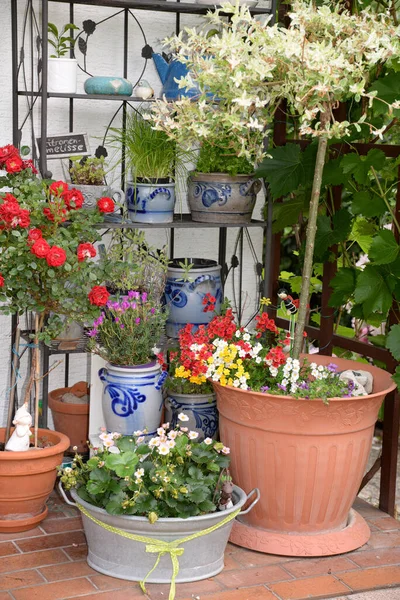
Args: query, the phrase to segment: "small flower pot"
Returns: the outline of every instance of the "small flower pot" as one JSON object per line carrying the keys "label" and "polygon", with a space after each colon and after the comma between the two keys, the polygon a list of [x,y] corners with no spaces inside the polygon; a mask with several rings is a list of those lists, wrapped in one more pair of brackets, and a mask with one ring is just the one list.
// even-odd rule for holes
{"label": "small flower pot", "polygon": [[128,218],[132,221],[140,223],[168,223],[173,221],[175,201],[175,183],[144,183],[135,182],[127,184],[126,196],[128,212]]}
{"label": "small flower pot", "polygon": [[212,393],[208,394],[182,394],[174,392],[168,392],[165,402],[165,413],[164,420],[170,423],[170,428],[175,428],[178,423],[178,414],[183,413],[190,419],[183,424],[192,431],[196,431],[199,435],[197,441],[201,442],[206,438],[216,439],[218,431],[218,414],[216,402],[216,395]]}
{"label": "small flower pot", "polygon": [[67,451],[72,451],[73,447],[77,447],[77,452],[86,454],[89,450],[87,443],[89,432],[89,403],[77,403],[75,404],[63,402],[61,398],[65,394],[69,392],[71,393],[84,394],[88,393],[88,385],[84,382],[80,382],[69,388],[60,388],[50,391],[48,397],[48,402],[53,418],[55,428],[67,436],[70,440],[70,446]]}
{"label": "small flower pot", "polygon": [[116,202],[121,203],[124,197],[124,192],[118,188],[114,189],[107,185],[91,185],[77,184],[71,183],[71,187],[75,188],[81,192],[84,198],[83,209],[91,209],[93,210],[97,208],[97,202],[100,198],[105,197],[109,197],[115,200]]}
{"label": "small flower pot", "polygon": [[76,59],[63,57],[59,58],[48,58],[48,93],[60,93],[75,94],[77,90],[77,72],[78,64]]}

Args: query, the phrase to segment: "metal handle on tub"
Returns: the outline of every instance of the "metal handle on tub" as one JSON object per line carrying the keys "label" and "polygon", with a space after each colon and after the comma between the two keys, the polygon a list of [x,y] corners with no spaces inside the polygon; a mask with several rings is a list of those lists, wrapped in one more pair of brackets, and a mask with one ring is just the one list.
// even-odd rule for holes
{"label": "metal handle on tub", "polygon": [[260,492],[258,488],[253,488],[255,489],[251,490],[247,496],[247,500],[249,500],[251,496],[255,493],[256,497],[246,510],[242,511],[238,514],[243,515],[244,515],[250,512],[250,511],[258,502],[260,498]]}

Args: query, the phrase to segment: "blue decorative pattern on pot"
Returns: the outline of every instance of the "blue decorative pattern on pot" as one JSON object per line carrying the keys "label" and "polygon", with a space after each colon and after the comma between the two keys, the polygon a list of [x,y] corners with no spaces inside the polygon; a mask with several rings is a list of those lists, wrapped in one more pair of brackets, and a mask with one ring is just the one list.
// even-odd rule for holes
{"label": "blue decorative pattern on pot", "polygon": [[178,424],[178,416],[182,411],[190,420],[184,423],[190,430],[199,432],[198,441],[202,441],[208,437],[216,439],[218,431],[218,413],[215,394],[201,394],[195,395],[181,394],[170,392],[165,401],[165,421],[169,422],[172,429]]}
{"label": "blue decorative pattern on pot", "polygon": [[211,223],[245,223],[250,222],[257,195],[261,188],[261,180],[254,179],[252,175],[238,175],[234,177],[223,173],[213,173],[209,174],[195,173],[188,178],[188,201],[193,221]]}
{"label": "blue decorative pattern on pot", "polygon": [[175,183],[155,184],[134,182],[136,183],[128,183],[126,193],[126,197],[129,220],[141,223],[165,223],[172,222],[173,218],[175,202]]}
{"label": "blue decorative pattern on pot", "polygon": [[184,270],[177,264],[184,262],[183,258],[174,260],[168,270],[164,296],[164,304],[168,306],[169,313],[166,328],[167,337],[178,337],[179,330],[188,323],[195,325],[208,324],[214,316],[214,312],[204,312],[203,299],[207,293],[216,298],[215,311],[219,311],[223,295],[221,276],[221,268],[216,262],[203,259],[188,259],[194,262],[185,281]]}
{"label": "blue decorative pattern on pot", "polygon": [[149,435],[153,435],[160,424],[163,402],[161,387],[165,380],[165,374],[161,372],[160,364],[152,363],[135,367],[122,367],[107,363],[105,368],[100,369],[99,376],[103,384],[103,391],[102,406],[106,429],[110,432],[118,432],[124,435],[132,435],[134,431],[147,429]]}

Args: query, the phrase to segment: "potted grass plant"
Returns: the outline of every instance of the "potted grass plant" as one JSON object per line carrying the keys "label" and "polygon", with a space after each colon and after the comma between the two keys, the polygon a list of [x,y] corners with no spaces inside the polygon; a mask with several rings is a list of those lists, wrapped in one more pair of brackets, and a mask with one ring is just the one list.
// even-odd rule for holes
{"label": "potted grass plant", "polygon": [[[266,328],[276,335],[276,328],[265,312],[260,317],[264,331],[246,332],[230,344],[223,337],[216,345],[215,368],[210,365],[209,375],[214,382],[220,416],[220,436],[232,450],[232,471],[237,482],[246,490],[255,478],[262,487],[262,500],[257,510],[235,527],[232,540],[236,543],[259,551],[291,555],[330,555],[354,549],[367,541],[370,531],[360,516],[350,510],[359,487],[367,460],[378,410],[385,395],[395,387],[388,372],[369,365],[362,365],[364,381],[374,377],[373,387],[364,388],[365,395],[354,398],[355,387],[350,396],[331,382],[330,370],[353,372],[352,381],[357,380],[360,365],[351,361],[320,356],[309,360],[301,355],[312,271],[316,226],[327,147],[331,140],[346,139],[352,131],[358,131],[366,120],[366,108],[377,94],[367,90],[370,71],[398,59],[400,54],[399,31],[386,15],[375,15],[368,11],[353,16],[337,5],[318,6],[299,0],[290,7],[288,29],[252,17],[247,9],[224,4],[222,9],[207,16],[208,24],[219,31],[219,35],[208,36],[206,31],[188,29],[169,41],[181,60],[189,66],[189,76],[180,80],[181,87],[189,87],[193,78],[204,93],[199,102],[159,103],[156,112],[157,125],[174,140],[212,139],[217,124],[228,122],[231,131],[236,131],[237,154],[258,163],[265,159],[259,173],[267,178],[273,162],[252,132],[263,131],[271,124],[278,106],[285,99],[288,111],[298,119],[300,135],[316,138],[318,147],[313,172],[313,185],[309,205],[299,309],[289,355],[283,353],[279,340],[272,345],[263,336]],[[365,102],[354,123],[335,120],[334,110],[338,103],[362,98]],[[329,402],[325,403],[310,394],[311,384],[320,380],[329,381]],[[207,99],[208,90],[224,100],[218,103]],[[249,469],[250,456],[259,458],[256,468]],[[319,389],[317,397],[326,398],[325,390]],[[231,13],[227,22],[220,11]],[[399,100],[390,104],[391,109],[399,107]]]}
{"label": "potted grass plant", "polygon": [[[107,275],[107,263],[92,261],[96,254],[94,243],[100,236],[96,228],[103,220],[103,213],[114,208],[110,199],[104,198],[99,201],[96,213],[82,210],[83,198],[79,191],[60,181],[43,181],[38,175],[32,161],[26,160],[14,146],[8,145],[0,148],[0,169],[4,172],[0,180],[0,197],[0,300],[2,313],[21,315],[27,312],[33,313],[32,346],[32,362],[24,398],[24,406],[28,406],[32,395],[35,399],[34,432],[31,445],[29,439],[30,416],[23,414],[23,432],[27,443],[23,449],[0,452],[0,531],[5,532],[17,532],[33,528],[47,516],[46,500],[53,488],[56,476],[56,468],[69,444],[68,438],[60,432],[38,429],[40,381],[42,376],[40,366],[40,343],[48,343],[60,333],[66,323],[63,319],[80,322],[96,315],[107,291],[100,285]],[[8,429],[0,430],[1,441],[8,443]],[[14,418],[17,426],[14,436],[18,437],[19,418]],[[14,351],[17,357],[20,349],[17,341]],[[9,450],[15,450],[17,446],[13,442]],[[16,336],[18,341],[20,332],[19,327]]]}

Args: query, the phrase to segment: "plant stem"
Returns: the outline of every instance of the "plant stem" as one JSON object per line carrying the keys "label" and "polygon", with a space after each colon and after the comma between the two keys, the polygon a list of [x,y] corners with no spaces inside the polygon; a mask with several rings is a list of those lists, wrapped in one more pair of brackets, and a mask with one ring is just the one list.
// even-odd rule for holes
{"label": "plant stem", "polygon": [[[293,347],[293,358],[298,359],[302,350],[303,344],[303,335],[306,323],[307,313],[307,306],[309,298],[310,288],[310,281],[312,276],[314,248],[317,228],[317,220],[322,181],[322,176],[324,167],[328,141],[326,136],[322,135],[318,141],[318,148],[315,166],[313,184],[309,209],[309,214],[306,235],[306,244],[302,276],[302,282],[300,294],[300,301]],[[329,113],[326,111],[321,118],[321,130],[325,129],[325,125],[329,120]]]}

